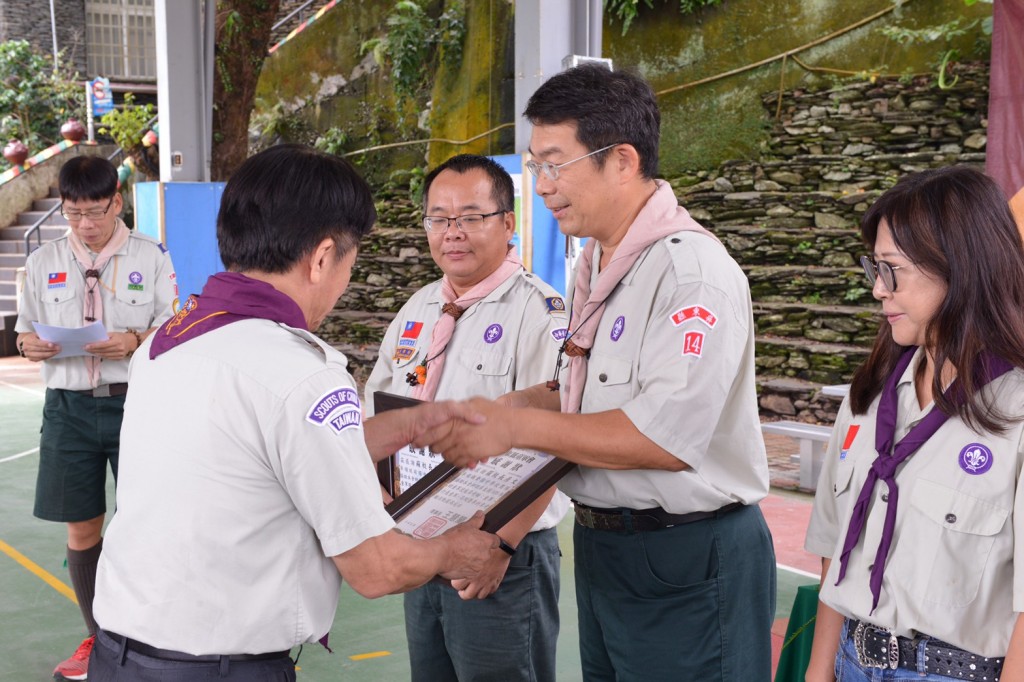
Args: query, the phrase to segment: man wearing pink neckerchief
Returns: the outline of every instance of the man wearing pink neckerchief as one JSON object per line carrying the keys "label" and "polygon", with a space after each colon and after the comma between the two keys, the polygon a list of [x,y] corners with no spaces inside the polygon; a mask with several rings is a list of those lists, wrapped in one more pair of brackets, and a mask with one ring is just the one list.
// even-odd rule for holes
{"label": "man wearing pink neckerchief", "polygon": [[[367,384],[365,405],[370,408],[375,390],[427,400],[498,396],[549,379],[568,322],[562,297],[536,275],[526,272],[510,241],[514,235],[513,182],[507,172],[491,159],[475,155],[456,155],[427,174],[424,185],[424,223],[432,256],[445,276],[415,293],[402,308],[383,339],[378,360]],[[404,596],[412,682],[453,682],[490,679],[505,682],[547,682],[555,679],[560,557],[556,527],[568,509],[568,498],[552,489],[497,532],[503,544],[492,552],[487,567],[475,581],[454,581],[451,585],[431,582]],[[417,462],[399,461],[424,473],[440,460],[427,456],[401,455]]]}
{"label": "man wearing pink neckerchief", "polygon": [[[16,328],[18,349],[23,357],[42,364],[42,375],[47,387],[40,444],[40,459],[34,513],[39,518],[68,524],[67,562],[68,572],[89,633],[76,652],[53,671],[56,680],[85,680],[96,628],[92,607],[106,505],[106,471],[108,462],[116,481],[118,469],[119,439],[130,357],[152,330],[170,317],[177,290],[174,268],[165,248],[153,239],[129,230],[119,216],[123,199],[117,189],[117,171],[111,163],[100,157],[80,156],[68,161],[60,171],[61,212],[71,226],[67,235],[39,248],[27,259],[25,288]],[[32,322],[75,328],[101,321],[110,338],[86,346],[87,356],[58,357],[61,347],[38,337]]]}
{"label": "man wearing pink neckerchief", "polygon": [[720,242],[679,206],[670,186],[657,178],[660,115],[650,87],[641,78],[586,64],[552,77],[532,95],[524,115],[533,123],[528,167],[536,177],[536,189],[566,235],[589,238],[577,266],[564,353],[570,367],[560,386],[539,385],[512,393],[500,404],[474,400],[473,407],[488,416],[484,425],[448,424],[421,439],[459,466],[518,447],[539,449],[578,464],[557,485],[575,501],[575,570],[583,678],[590,681],[759,681],[771,678],[770,630],[775,606],[774,557],[770,535],[757,505],[768,490],[767,462],[759,427],[754,375],[754,330],[748,282]]}

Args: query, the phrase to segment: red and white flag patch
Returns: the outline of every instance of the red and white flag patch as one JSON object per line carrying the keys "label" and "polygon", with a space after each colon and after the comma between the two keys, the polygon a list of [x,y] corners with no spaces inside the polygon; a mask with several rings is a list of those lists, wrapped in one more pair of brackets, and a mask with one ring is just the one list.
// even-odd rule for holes
{"label": "red and white flag patch", "polygon": [[710,310],[700,305],[691,305],[680,309],[673,313],[670,318],[674,326],[680,326],[689,320],[693,319],[697,319],[704,323],[708,328],[714,328],[717,322],[717,316]]}
{"label": "red and white flag patch", "polygon": [[687,331],[684,336],[684,343],[682,351],[683,356],[691,355],[698,357],[702,356],[703,345],[705,337],[705,333],[700,331]]}

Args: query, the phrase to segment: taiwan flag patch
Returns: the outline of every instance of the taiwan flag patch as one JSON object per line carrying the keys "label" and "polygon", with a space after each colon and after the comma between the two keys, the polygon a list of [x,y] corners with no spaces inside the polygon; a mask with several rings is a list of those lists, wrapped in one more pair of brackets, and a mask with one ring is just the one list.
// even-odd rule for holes
{"label": "taiwan flag patch", "polygon": [[48,274],[48,289],[66,288],[67,272],[54,272]]}
{"label": "taiwan flag patch", "polygon": [[860,426],[855,424],[848,427],[840,453],[840,460],[845,460],[849,449],[853,443],[859,430]]}
{"label": "taiwan flag patch", "polygon": [[423,326],[423,322],[409,321],[405,323],[405,326],[400,338],[416,340],[419,336]]}

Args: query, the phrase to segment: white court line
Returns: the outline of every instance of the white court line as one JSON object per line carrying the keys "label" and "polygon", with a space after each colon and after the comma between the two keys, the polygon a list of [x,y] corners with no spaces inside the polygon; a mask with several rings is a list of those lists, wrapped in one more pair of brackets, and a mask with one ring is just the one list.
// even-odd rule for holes
{"label": "white court line", "polygon": [[2,463],[18,459],[38,452],[40,447],[37,447],[2,459],[0,459],[0,463]]}
{"label": "white court line", "polygon": [[45,392],[31,389],[21,386],[0,380],[0,385],[2,385],[25,392],[37,396],[45,396]]}
{"label": "white court line", "polygon": [[817,574],[793,567],[788,566],[777,562],[777,568],[784,570],[803,576],[817,580],[821,578],[820,574]]}

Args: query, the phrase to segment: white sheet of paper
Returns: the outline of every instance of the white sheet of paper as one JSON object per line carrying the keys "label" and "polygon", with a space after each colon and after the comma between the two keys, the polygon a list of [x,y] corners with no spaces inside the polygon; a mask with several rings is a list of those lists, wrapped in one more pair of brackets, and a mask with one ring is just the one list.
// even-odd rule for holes
{"label": "white sheet of paper", "polygon": [[[397,524],[398,529],[419,538],[431,538],[468,519],[477,511],[491,509],[527,479],[552,460],[552,456],[539,451],[515,448],[504,454],[479,464],[473,469],[462,469],[440,485],[424,500],[402,517]],[[402,454],[405,450],[399,452],[400,463]]]}
{"label": "white sheet of paper", "polygon": [[63,327],[43,324],[39,322],[32,323],[36,332],[40,339],[60,345],[62,350],[52,358],[71,357],[89,355],[84,349],[85,345],[102,341],[106,341],[109,337],[101,321],[97,321],[79,328]]}

